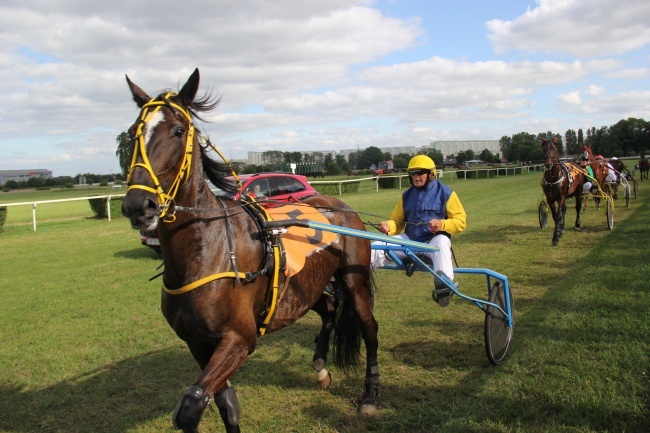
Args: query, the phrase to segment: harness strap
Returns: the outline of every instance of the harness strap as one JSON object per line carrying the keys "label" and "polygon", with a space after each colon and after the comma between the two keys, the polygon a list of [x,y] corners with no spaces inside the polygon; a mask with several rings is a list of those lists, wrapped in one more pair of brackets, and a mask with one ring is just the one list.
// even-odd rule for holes
{"label": "harness strap", "polygon": [[229,272],[223,272],[211,275],[200,279],[178,289],[168,289],[164,281],[162,283],[162,290],[171,295],[179,295],[188,292],[197,288],[212,281],[223,278],[241,278],[246,279],[246,274],[241,272],[237,273],[231,271]]}
{"label": "harness strap", "polygon": [[258,332],[259,336],[263,336],[274,314],[276,305],[279,285],[280,257],[280,250],[279,239],[276,243],[275,241],[273,247],[274,266],[271,290],[268,291],[267,296],[267,309],[265,312],[263,319],[259,325]]}

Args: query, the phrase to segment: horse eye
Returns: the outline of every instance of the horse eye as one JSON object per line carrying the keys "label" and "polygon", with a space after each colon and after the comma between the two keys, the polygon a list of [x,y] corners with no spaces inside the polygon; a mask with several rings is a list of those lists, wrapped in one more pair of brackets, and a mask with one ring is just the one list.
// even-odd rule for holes
{"label": "horse eye", "polygon": [[186,130],[182,127],[177,127],[174,131],[174,136],[178,138],[182,137],[184,135],[185,131]]}

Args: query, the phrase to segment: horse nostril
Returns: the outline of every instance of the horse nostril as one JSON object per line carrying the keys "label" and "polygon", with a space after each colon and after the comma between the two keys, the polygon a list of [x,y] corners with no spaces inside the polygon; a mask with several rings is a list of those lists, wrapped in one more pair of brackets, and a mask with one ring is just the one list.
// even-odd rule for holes
{"label": "horse nostril", "polygon": [[146,219],[149,219],[155,217],[158,213],[158,206],[156,202],[151,199],[148,198],[144,200],[143,207],[143,214]]}

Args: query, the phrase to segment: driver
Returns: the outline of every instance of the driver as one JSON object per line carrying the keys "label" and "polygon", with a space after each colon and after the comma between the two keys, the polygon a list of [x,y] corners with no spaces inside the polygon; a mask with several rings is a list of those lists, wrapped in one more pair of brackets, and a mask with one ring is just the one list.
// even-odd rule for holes
{"label": "driver", "polygon": [[[596,182],[594,174],[592,169],[589,164],[588,154],[586,152],[580,156],[579,161],[579,166],[587,173],[584,173],[585,180],[583,186],[583,195],[588,195],[594,185],[594,182]],[[583,209],[587,212],[587,200],[585,200]]]}
{"label": "driver", "polygon": [[[429,244],[438,248],[438,252],[420,254],[429,254],[435,273],[442,273],[452,281],[454,276],[451,247],[451,236],[464,230],[466,226],[466,213],[457,195],[453,190],[436,179],[435,162],[427,155],[417,155],[411,159],[407,169],[411,186],[403,192],[387,221],[383,221],[378,224],[378,229],[386,234]],[[449,304],[450,293],[441,289],[447,288],[445,284],[436,278],[436,287],[432,297],[443,307]],[[372,250],[372,268],[385,265],[389,260],[383,250]],[[374,244],[386,244],[377,240]],[[402,253],[397,253],[399,257],[406,256]]]}

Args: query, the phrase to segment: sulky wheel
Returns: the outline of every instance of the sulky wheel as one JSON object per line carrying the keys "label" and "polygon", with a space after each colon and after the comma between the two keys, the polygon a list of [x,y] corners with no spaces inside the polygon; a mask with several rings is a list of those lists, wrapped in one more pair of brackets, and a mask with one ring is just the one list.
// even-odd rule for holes
{"label": "sulky wheel", "polygon": [[607,226],[609,230],[613,229],[614,225],[613,206],[611,198],[606,200],[606,208]]}
{"label": "sulky wheel", "polygon": [[624,197],[625,199],[626,207],[629,207],[630,195],[630,186],[627,182],[623,185],[624,189]]}
{"label": "sulky wheel", "polygon": [[633,179],[633,195],[635,199],[638,197],[638,181],[635,179]]}
{"label": "sulky wheel", "polygon": [[547,206],[545,202],[540,200],[538,210],[538,216],[540,228],[543,229],[547,227],[548,223],[548,217]]}
{"label": "sulky wheel", "polygon": [[[513,326],[507,326],[506,316],[496,308],[488,304],[485,311],[484,333],[486,352],[487,356],[491,364],[496,365],[502,362],[505,358],[510,346],[513,333],[514,321],[511,321]],[[500,282],[496,282],[491,288],[488,301],[500,307],[505,311],[507,311],[504,285]],[[514,305],[511,290],[509,293],[510,314],[513,318]]]}

